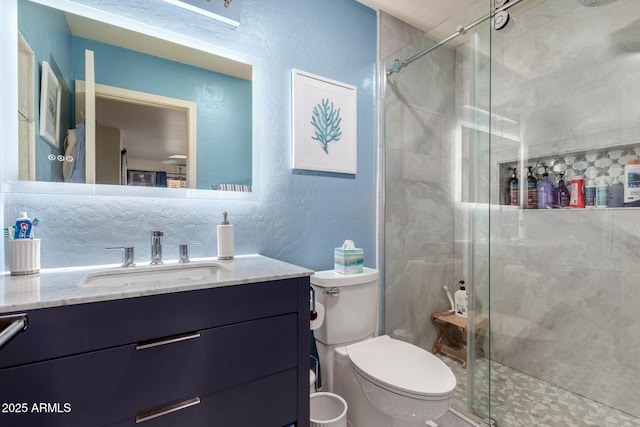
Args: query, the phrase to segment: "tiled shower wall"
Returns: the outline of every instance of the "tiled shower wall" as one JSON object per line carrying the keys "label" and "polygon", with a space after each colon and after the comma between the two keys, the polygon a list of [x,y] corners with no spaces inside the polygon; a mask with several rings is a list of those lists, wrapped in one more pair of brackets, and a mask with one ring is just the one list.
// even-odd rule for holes
{"label": "tiled shower wall", "polygon": [[[640,417],[637,398],[640,393],[640,320],[638,316],[640,272],[640,210],[633,208],[585,210],[508,211],[495,207],[491,217],[491,355],[494,360],[582,395]],[[506,30],[492,34],[492,187],[492,203],[498,203],[498,166],[500,162],[543,157],[556,154],[633,144],[640,140],[640,69],[638,65],[640,46],[632,33],[640,21],[640,4],[634,0],[621,0],[602,7],[586,8],[574,0],[558,0],[543,3],[518,15]]]}
{"label": "tiled shower wall", "polygon": [[[554,210],[544,211],[500,210],[499,205],[499,163],[638,143],[640,139],[640,69],[637,64],[640,47],[629,32],[640,20],[640,4],[634,0],[621,0],[599,8],[585,8],[574,0],[545,2],[516,15],[506,30],[491,33],[491,171],[485,175],[491,189],[490,252],[475,252],[474,269],[491,273],[491,358],[515,369],[640,417],[636,402],[640,385],[635,379],[640,376],[640,320],[636,309],[640,304],[640,229],[637,225],[640,212],[637,208],[598,210]],[[454,283],[463,269],[451,259],[466,259],[467,215],[453,206],[450,170],[453,165],[452,134],[465,120],[464,95],[472,72],[468,43],[455,49],[439,49],[403,70],[401,74],[416,73],[412,78],[388,80],[386,88],[386,273],[386,332],[430,349],[436,337],[428,315],[448,306],[439,281]],[[397,55],[403,58],[418,51],[419,45]],[[455,105],[450,104],[452,86],[456,88]],[[479,282],[475,289],[489,289]]]}
{"label": "tiled shower wall", "polygon": [[[449,48],[442,48],[387,79],[385,91],[385,236],[385,333],[413,343],[430,351],[438,335],[430,317],[433,312],[445,310],[450,306],[441,287],[446,284],[453,290],[455,264],[453,260],[454,220],[451,177],[452,153],[452,134],[454,111],[454,51]],[[387,68],[397,58],[403,59],[434,44],[414,29],[381,12],[381,55],[387,58]],[[393,54],[394,47],[404,46],[412,44]]]}

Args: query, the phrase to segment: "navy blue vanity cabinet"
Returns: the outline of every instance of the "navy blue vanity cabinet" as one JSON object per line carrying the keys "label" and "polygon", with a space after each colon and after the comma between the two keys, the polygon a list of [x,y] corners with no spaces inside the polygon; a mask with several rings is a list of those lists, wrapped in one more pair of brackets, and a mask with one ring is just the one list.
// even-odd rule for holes
{"label": "navy blue vanity cabinet", "polygon": [[296,422],[298,426],[309,426],[308,374],[309,370],[309,277],[291,279],[42,309],[29,311],[29,327],[0,350],[0,425],[15,426],[170,426],[281,427]]}

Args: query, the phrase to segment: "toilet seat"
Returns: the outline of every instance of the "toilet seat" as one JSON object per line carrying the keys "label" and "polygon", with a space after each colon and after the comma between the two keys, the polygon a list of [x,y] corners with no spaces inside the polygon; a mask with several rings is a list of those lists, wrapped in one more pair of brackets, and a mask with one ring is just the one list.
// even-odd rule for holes
{"label": "toilet seat", "polygon": [[350,359],[357,373],[369,381],[391,392],[421,400],[437,400],[447,398],[452,394],[456,384],[455,376],[446,365],[432,354],[416,346],[384,335],[351,345],[346,348]]}

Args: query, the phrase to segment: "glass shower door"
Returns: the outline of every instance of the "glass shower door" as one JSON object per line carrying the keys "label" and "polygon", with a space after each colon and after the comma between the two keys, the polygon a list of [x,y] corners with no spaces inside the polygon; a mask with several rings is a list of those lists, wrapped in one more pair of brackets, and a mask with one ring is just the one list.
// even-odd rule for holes
{"label": "glass shower door", "polygon": [[[449,311],[450,304],[443,287],[453,294],[463,280],[469,292],[469,313],[464,334],[452,326],[455,342],[447,343],[458,348],[467,361],[440,352],[438,356],[454,371],[458,382],[454,408],[478,420],[489,417],[489,270],[489,105],[489,20],[454,42],[437,47],[397,72],[387,73],[383,91],[384,96],[383,185],[384,207],[383,219],[384,231],[384,294],[383,331],[390,336],[410,342],[432,352],[441,332],[431,316]],[[424,36],[385,59],[384,68],[391,71],[396,60],[409,58],[438,44],[438,38]],[[472,11],[472,19],[489,13],[488,1]]]}

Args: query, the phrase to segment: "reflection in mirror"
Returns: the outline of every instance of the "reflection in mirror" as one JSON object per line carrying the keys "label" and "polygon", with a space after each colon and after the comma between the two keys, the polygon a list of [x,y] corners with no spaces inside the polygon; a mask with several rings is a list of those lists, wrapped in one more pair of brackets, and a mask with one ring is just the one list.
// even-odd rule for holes
{"label": "reflection in mirror", "polygon": [[[154,187],[252,191],[252,66],[179,44],[40,4],[47,0],[18,0],[19,58],[19,179],[46,182],[88,183]],[[61,86],[60,110],[50,112],[59,117],[60,128],[57,147],[35,133],[40,121],[39,114],[32,112],[41,99],[39,80],[43,61],[48,63]],[[94,127],[85,122],[95,111]]]}

